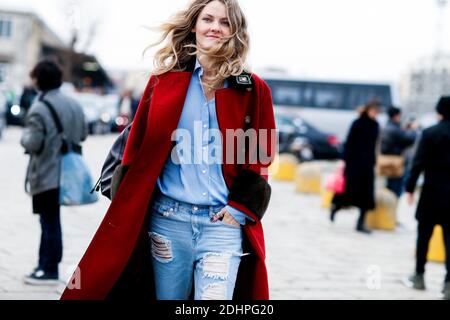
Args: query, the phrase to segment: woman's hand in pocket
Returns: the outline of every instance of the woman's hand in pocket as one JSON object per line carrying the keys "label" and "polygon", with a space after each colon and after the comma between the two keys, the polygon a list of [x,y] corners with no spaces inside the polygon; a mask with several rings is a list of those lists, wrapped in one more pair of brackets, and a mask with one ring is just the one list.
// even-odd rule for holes
{"label": "woman's hand in pocket", "polygon": [[221,220],[223,223],[228,224],[233,226],[238,227],[240,226],[239,222],[235,220],[233,216],[225,209],[227,208],[224,208],[212,218],[212,222],[216,222],[217,220]]}

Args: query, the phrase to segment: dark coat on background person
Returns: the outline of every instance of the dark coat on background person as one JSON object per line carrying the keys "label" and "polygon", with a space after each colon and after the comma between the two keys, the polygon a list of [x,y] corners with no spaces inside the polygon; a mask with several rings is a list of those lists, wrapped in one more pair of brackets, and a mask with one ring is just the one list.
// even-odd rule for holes
{"label": "dark coat on background person", "polygon": [[388,155],[402,155],[406,149],[414,144],[417,135],[415,131],[410,131],[402,129],[399,123],[389,120],[385,128],[381,132],[381,153]]}
{"label": "dark coat on background person", "polygon": [[[129,168],[114,197],[103,221],[79,264],[80,286],[75,288],[69,283],[61,298],[65,300],[140,299],[149,300],[155,297],[148,233],[150,215],[148,210],[156,184],[173,145],[171,138],[172,134],[177,128],[193,71],[171,72],[150,79],[140,104],[128,138],[122,163]],[[224,162],[222,170],[229,191],[228,204],[250,216],[255,222],[248,221],[243,227],[243,251],[251,254],[243,258],[239,268],[233,299],[251,299],[264,300],[269,298],[268,276],[265,261],[265,243],[261,219],[267,207],[270,196],[270,187],[267,182],[267,169],[274,155],[275,142],[271,143],[275,128],[274,114],[270,90],[266,83],[255,75],[252,74],[253,90],[243,90],[235,88],[232,81],[235,77],[229,78],[230,87],[216,91],[216,104],[217,116],[221,133],[225,138],[227,129],[235,130],[245,128],[268,129],[269,138],[258,146],[266,149],[270,156],[269,161],[240,164],[229,164],[225,159],[227,152],[223,152]],[[222,150],[227,150],[227,146],[231,147],[236,156],[240,147],[235,143],[230,146],[224,138]],[[76,282],[77,271],[72,279]]]}
{"label": "dark coat on background person", "polygon": [[424,182],[416,213],[417,221],[436,224],[450,224],[450,119],[445,119],[436,125],[424,130],[412,164],[411,173],[406,186],[407,192],[413,193],[420,173],[424,172]]}
{"label": "dark coat on background person", "polygon": [[345,170],[344,174],[346,182],[345,186],[345,190],[343,194],[337,195],[333,198],[333,203],[341,207],[354,206],[366,211],[375,208],[374,188],[375,176],[374,169],[376,161],[376,145],[379,133],[379,124],[375,121],[364,114],[357,119],[352,124],[345,144],[343,158],[345,162]]}
{"label": "dark coat on background person", "polygon": [[34,88],[30,87],[25,87],[21,96],[20,101],[20,107],[24,109],[27,113],[38,93]]}

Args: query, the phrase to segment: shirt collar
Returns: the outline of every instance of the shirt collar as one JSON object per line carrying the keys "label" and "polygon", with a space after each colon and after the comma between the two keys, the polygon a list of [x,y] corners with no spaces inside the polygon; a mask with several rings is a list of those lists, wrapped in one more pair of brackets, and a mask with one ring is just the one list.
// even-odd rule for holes
{"label": "shirt collar", "polygon": [[[197,73],[198,71],[198,75],[200,78],[203,74],[204,70],[198,59],[199,58],[196,58],[196,62],[195,64],[194,71],[192,72]],[[224,88],[228,88],[229,86],[228,80],[226,79],[225,78],[224,84]]]}
{"label": "shirt collar", "polygon": [[194,73],[198,71],[196,70],[200,70],[197,72],[199,72],[199,76],[202,76],[203,74],[203,68],[198,59],[197,57],[196,60],[196,61],[194,69]]}

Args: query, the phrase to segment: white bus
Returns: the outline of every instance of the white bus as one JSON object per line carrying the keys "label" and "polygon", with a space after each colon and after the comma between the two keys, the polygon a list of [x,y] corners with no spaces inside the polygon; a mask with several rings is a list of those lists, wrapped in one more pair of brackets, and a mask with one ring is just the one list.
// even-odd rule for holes
{"label": "white bus", "polygon": [[392,105],[392,92],[390,84],[350,82],[299,80],[270,77],[263,77],[271,89],[274,106],[277,112],[295,113],[321,130],[337,135],[341,141],[345,139],[351,122],[357,117],[356,108],[363,105],[368,99],[376,98],[381,101],[382,105],[385,107]]}

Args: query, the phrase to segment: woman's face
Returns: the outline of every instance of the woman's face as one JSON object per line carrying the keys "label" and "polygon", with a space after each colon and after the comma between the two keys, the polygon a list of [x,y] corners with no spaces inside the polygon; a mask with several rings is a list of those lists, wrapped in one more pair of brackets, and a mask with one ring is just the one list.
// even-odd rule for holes
{"label": "woman's face", "polygon": [[370,108],[367,113],[370,118],[375,120],[377,117],[379,113],[379,109],[377,108]]}
{"label": "woman's face", "polygon": [[200,13],[197,19],[195,27],[192,31],[196,33],[196,45],[202,49],[208,50],[218,44],[224,37],[228,37],[231,33],[229,19],[228,21],[226,6],[220,1],[216,0],[208,3]]}

